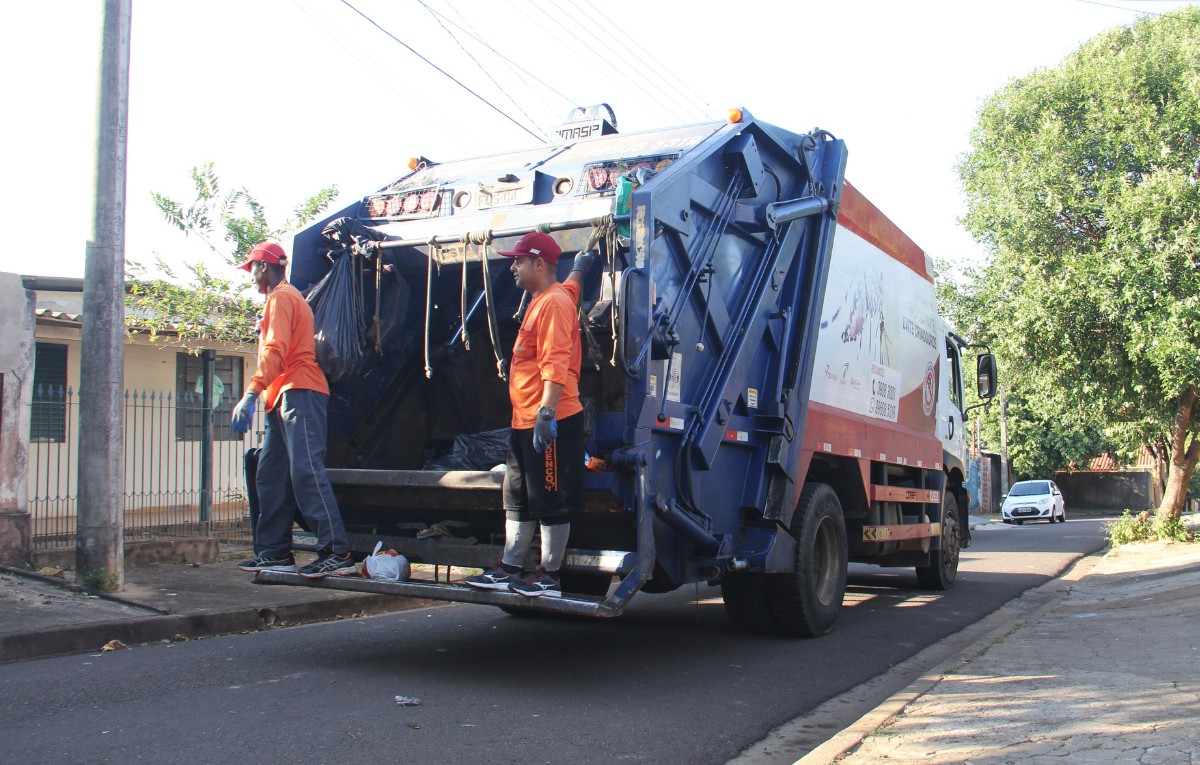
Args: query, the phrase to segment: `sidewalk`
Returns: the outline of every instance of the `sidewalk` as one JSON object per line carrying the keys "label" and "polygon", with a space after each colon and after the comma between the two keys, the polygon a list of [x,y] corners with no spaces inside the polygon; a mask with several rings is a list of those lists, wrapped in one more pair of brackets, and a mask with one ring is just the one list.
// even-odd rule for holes
{"label": "sidewalk", "polygon": [[[105,597],[89,596],[70,581],[7,569],[0,570],[0,663],[80,652],[97,651],[114,639],[131,648],[139,644],[190,639],[402,610],[435,604],[426,600],[314,588],[252,584],[252,574],[236,569],[236,559],[214,563],[192,564],[160,564],[126,569],[125,590]],[[297,560],[302,566],[311,555],[300,554]]]}
{"label": "sidewalk", "polygon": [[1021,763],[1196,763],[1200,757],[1200,544],[1148,543],[1118,547],[1102,557],[1086,559],[1065,575],[1041,587],[1050,600],[1019,621],[1001,624],[964,654],[942,664],[800,760],[796,765],[876,765],[883,763],[1002,765]]}

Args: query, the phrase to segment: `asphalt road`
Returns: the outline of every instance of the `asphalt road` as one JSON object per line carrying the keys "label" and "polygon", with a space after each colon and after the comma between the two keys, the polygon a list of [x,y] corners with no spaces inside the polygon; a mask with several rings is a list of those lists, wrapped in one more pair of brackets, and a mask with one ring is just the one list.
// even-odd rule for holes
{"label": "asphalt road", "polygon": [[[466,763],[724,763],[781,724],[878,675],[988,614],[1015,596],[1063,571],[1075,558],[1104,546],[1101,522],[1074,518],[1066,524],[993,525],[976,531],[976,545],[964,552],[959,582],[948,594],[921,591],[911,570],[852,566],[847,597],[834,633],[814,641],[754,636],[737,631],[726,621],[718,589],[700,586],[665,595],[640,595],[623,618],[605,621],[509,616],[489,606],[451,605],[374,617],[93,655],[73,656],[0,666],[0,762],[174,763],[352,763],[356,765]],[[420,706],[398,706],[396,695],[419,697]],[[843,726],[863,711],[848,708]]]}

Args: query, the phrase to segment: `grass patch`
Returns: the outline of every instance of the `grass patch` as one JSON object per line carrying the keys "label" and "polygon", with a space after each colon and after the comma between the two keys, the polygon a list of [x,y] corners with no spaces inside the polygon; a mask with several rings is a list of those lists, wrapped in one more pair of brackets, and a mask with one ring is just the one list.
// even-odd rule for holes
{"label": "grass patch", "polygon": [[1119,519],[1106,523],[1106,532],[1113,547],[1133,543],[1159,541],[1192,542],[1196,536],[1194,532],[1180,517],[1164,523],[1158,522],[1150,511],[1143,511],[1134,515],[1127,508]]}

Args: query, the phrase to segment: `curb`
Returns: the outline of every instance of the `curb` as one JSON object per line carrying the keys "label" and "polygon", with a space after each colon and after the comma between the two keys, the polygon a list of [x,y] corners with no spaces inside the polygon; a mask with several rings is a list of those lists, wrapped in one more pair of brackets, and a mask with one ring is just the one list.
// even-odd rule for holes
{"label": "curb", "polygon": [[[1067,593],[1059,592],[1063,581],[1074,581],[1083,577],[1103,559],[1110,548],[1106,547],[1094,553],[1077,559],[1058,576],[1020,595],[974,625],[977,629],[969,627],[957,634],[962,635],[980,632],[971,642],[968,648],[941,662],[899,692],[895,693],[872,710],[796,761],[793,765],[828,765],[853,752],[869,734],[903,713],[905,709],[930,691],[948,675],[983,654],[996,643],[1033,623],[1067,598]],[[1017,602],[1023,598],[1051,592],[1048,600],[1028,610],[1021,609]],[[904,663],[920,661],[919,653]],[[837,703],[839,696],[825,703]],[[902,664],[893,671],[902,670]]]}
{"label": "curb", "polygon": [[0,636],[0,664],[78,653],[95,652],[111,640],[119,640],[128,646],[143,644],[210,637],[226,634],[254,632],[308,623],[401,611],[440,604],[440,602],[399,596],[365,594],[304,603],[247,607],[231,611],[190,614],[165,614],[132,619],[109,620],[56,629],[48,632],[16,634]]}

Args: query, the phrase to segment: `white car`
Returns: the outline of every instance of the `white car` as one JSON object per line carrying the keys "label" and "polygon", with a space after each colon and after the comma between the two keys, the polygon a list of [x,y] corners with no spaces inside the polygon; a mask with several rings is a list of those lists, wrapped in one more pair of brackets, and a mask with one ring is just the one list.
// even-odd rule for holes
{"label": "white car", "polygon": [[1050,523],[1066,521],[1065,505],[1062,492],[1052,480],[1029,480],[1015,483],[1005,497],[1002,506],[1002,516],[1004,523],[1021,525],[1025,520],[1046,520]]}

